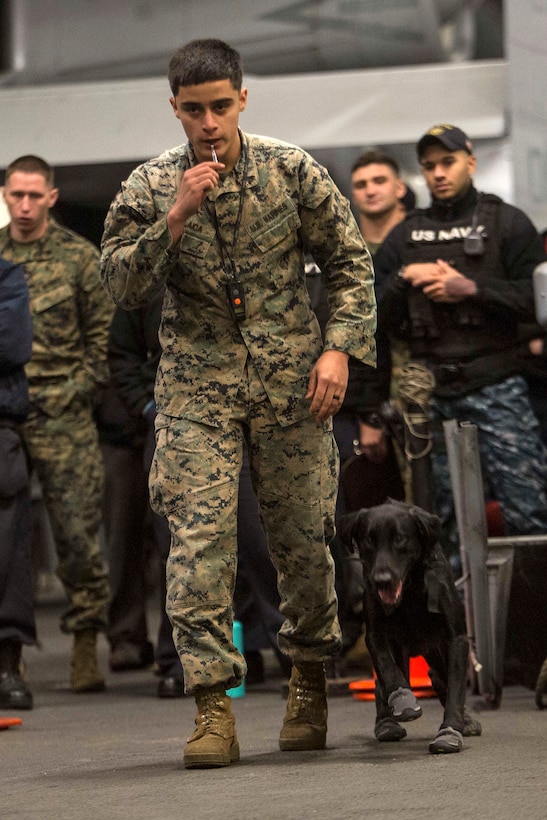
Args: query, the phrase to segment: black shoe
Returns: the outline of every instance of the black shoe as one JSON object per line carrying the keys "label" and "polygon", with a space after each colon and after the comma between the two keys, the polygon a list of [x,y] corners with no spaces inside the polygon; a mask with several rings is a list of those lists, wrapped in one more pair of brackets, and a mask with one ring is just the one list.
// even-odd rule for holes
{"label": "black shoe", "polygon": [[19,674],[3,672],[0,676],[0,707],[10,709],[22,709],[29,710],[33,708],[33,695],[26,683],[22,679]]}
{"label": "black shoe", "polygon": [[162,699],[173,698],[180,698],[184,696],[183,678],[171,676],[166,676],[161,679],[158,685],[157,696]]}
{"label": "black shoe", "polygon": [[28,686],[21,676],[20,670],[22,645],[17,641],[0,641],[0,707],[11,709],[33,709],[33,696]]}
{"label": "black shoe", "polygon": [[142,644],[138,644],[127,642],[121,642],[111,649],[109,660],[110,671],[117,672],[144,669],[150,667],[154,662],[154,652],[152,644],[148,641]]}

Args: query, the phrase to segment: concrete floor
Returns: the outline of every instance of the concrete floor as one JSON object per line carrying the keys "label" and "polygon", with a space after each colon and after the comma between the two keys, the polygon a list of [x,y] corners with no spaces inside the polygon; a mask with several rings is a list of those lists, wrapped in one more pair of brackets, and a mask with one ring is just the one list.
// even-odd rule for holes
{"label": "concrete floor", "polygon": [[[278,747],[278,734],[284,711],[281,680],[274,658],[267,655],[267,683],[247,690],[246,696],[233,701],[242,755],[241,762],[224,769],[185,771],[182,766],[182,742],[192,731],[195,712],[193,699],[167,701],[156,698],[157,679],[151,670],[107,675],[108,687],[104,693],[74,696],[68,688],[70,639],[58,631],[58,605],[38,607],[40,647],[25,650],[28,674],[35,696],[35,709],[29,712],[3,712],[3,716],[20,716],[24,724],[0,733],[0,820],[181,820],[256,820],[362,819],[472,820],[543,820],[547,815],[547,712],[535,709],[533,693],[521,687],[506,687],[498,711],[482,710],[483,737],[464,739],[464,749],[459,755],[431,756],[426,749],[441,720],[440,704],[434,699],[422,700],[423,718],[406,726],[409,737],[397,744],[379,744],[373,737],[374,705],[342,694],[329,699],[329,734],[325,752],[281,753]],[[100,652],[103,669],[107,668],[107,643],[101,638]],[[475,715],[481,700],[470,695],[469,706]]]}

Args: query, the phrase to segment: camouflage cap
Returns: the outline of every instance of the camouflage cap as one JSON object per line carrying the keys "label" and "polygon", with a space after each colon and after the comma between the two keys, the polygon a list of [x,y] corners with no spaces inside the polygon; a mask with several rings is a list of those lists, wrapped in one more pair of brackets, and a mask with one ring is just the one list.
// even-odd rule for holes
{"label": "camouflage cap", "polygon": [[440,124],[432,127],[422,137],[417,144],[417,150],[418,158],[421,159],[427,147],[439,143],[449,151],[454,151],[463,150],[470,154],[474,153],[472,143],[467,136],[462,130],[455,126],[447,124]]}

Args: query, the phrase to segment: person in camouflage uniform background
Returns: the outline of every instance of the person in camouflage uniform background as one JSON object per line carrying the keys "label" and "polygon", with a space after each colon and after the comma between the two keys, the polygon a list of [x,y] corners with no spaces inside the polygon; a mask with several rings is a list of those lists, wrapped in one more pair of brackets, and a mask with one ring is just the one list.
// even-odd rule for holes
{"label": "person in camouflage uniform background", "polygon": [[10,215],[10,223],[0,231],[0,252],[5,258],[24,266],[30,295],[34,339],[31,362],[27,365],[31,408],[22,432],[34,468],[40,481],[52,528],[59,561],[57,571],[67,593],[69,604],[61,619],[62,631],[74,634],[71,681],[74,691],[91,691],[105,687],[96,663],[95,640],[97,631],[105,629],[109,586],[99,538],[103,476],[103,470],[96,428],[92,416],[92,400],[96,389],[107,381],[107,338],[114,307],[101,286],[98,251],[90,242],[59,225],[48,213],[58,198],[52,168],[40,157],[26,156],[14,160],[6,170],[4,196]]}
{"label": "person in camouflage uniform background", "polygon": [[[129,309],[142,304],[162,285],[166,285],[160,333],[163,351],[156,381],[156,453],[149,480],[154,508],[168,517],[172,541],[168,567],[167,606],[183,668],[186,692],[195,694],[198,707],[197,729],[184,750],[186,767],[225,766],[240,756],[226,689],[240,684],[245,674],[245,660],[232,641],[232,600],[236,562],[237,490],[244,438],[249,444],[251,473],[278,578],[284,622],[279,635],[280,647],[295,663],[280,748],[323,748],[326,734],[325,660],[338,652],[340,640],[332,560],[328,546],[333,536],[338,463],[331,418],[341,405],[347,384],[348,354],[374,365],[375,302],[371,259],[346,201],[323,168],[298,147],[240,132],[238,122],[247,100],[238,53],[219,40],[193,41],[174,55],[170,64],[171,105],[190,142],[138,167],[124,183],[107,216],[102,246],[102,280],[115,302]],[[304,251],[312,252],[325,274],[331,305],[324,344],[306,289]]]}

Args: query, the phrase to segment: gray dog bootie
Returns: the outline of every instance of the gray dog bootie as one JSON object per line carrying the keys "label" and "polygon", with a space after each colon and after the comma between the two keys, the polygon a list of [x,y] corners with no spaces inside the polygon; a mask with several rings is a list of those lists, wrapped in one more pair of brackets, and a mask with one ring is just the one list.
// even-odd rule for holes
{"label": "gray dog bootie", "polygon": [[410,689],[400,687],[388,697],[388,704],[391,709],[392,717],[399,722],[406,722],[414,720],[422,716],[422,710],[416,698]]}
{"label": "gray dog bootie", "polygon": [[460,752],[463,746],[463,739],[461,733],[451,727],[447,727],[438,731],[434,739],[429,745],[429,752],[432,754],[443,754]]}

